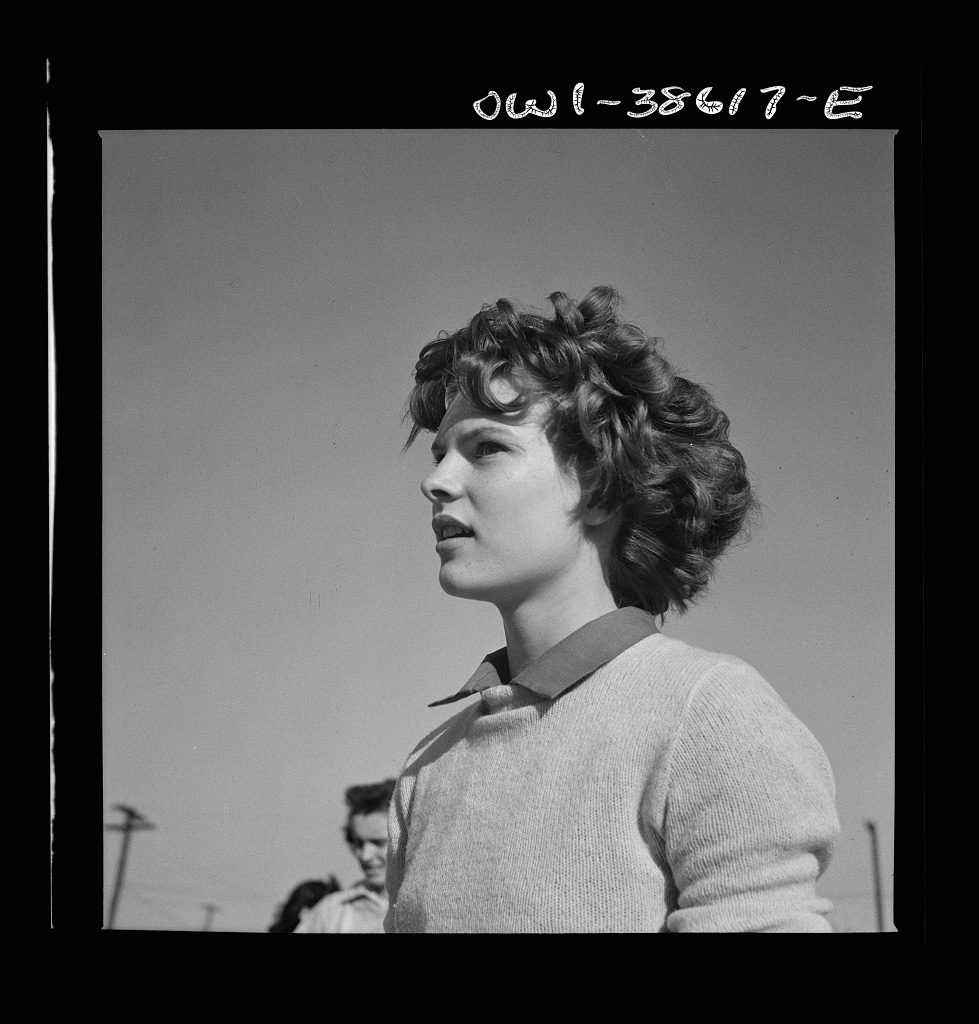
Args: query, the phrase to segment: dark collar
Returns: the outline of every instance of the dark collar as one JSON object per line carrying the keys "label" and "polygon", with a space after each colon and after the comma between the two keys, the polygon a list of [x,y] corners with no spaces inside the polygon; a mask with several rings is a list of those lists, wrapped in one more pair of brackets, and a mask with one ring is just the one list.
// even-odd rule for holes
{"label": "dark collar", "polygon": [[566,637],[525,668],[517,677],[511,680],[506,647],[488,654],[468,681],[457,693],[427,705],[433,707],[453,702],[493,686],[509,683],[522,686],[545,698],[552,699],[641,640],[659,631],[651,614],[634,607],[616,610],[589,622]]}

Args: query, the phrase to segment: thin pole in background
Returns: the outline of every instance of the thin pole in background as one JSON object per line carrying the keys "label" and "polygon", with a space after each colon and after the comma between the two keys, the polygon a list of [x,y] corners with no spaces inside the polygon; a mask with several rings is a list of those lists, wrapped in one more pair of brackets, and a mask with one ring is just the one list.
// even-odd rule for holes
{"label": "thin pole in background", "polygon": [[144,816],[134,809],[125,805],[115,804],[115,808],[125,815],[125,820],[122,824],[106,825],[104,829],[121,831],[123,835],[121,850],[118,865],[115,886],[111,903],[107,928],[110,930],[114,928],[118,904],[122,888],[131,835],[133,831],[156,828]]}
{"label": "thin pole in background", "polygon": [[874,880],[877,926],[878,932],[885,932],[882,886],[879,849],[876,823],[871,820],[866,820],[865,825],[869,832],[870,836],[872,863]]}
{"label": "thin pole in background", "polygon": [[201,931],[210,931],[213,919],[217,911],[221,909],[219,906],[211,903],[206,903],[201,905],[205,912],[205,920]]}

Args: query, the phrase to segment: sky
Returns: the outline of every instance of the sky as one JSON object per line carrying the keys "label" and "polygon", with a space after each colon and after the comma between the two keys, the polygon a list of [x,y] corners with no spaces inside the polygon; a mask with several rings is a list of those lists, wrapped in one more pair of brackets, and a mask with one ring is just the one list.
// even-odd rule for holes
{"label": "sky", "polygon": [[[458,689],[486,653],[505,643],[496,609],[443,594],[421,481],[430,468],[426,439],[404,452],[404,407],[420,347],[502,296],[544,310],[556,289],[580,299],[595,284],[612,284],[624,295],[624,317],[663,339],[662,352],[682,374],[707,386],[728,415],[764,512],[749,541],[726,554],[710,592],[684,616],[667,615],[664,633],[754,664],[822,743],[834,769],[843,834],[818,890],[835,903],[831,919],[839,932],[876,930],[867,819],[878,824],[888,922],[891,914],[894,818],[894,132],[881,130],[654,130],[102,131],[102,634],[103,825],[121,822],[116,803],[135,807],[155,828],[133,834],[115,927],[163,930],[264,931],[290,890],[302,880],[333,875],[348,885],[360,874],[341,837],[346,787],[397,775],[414,743],[449,715],[426,704]],[[120,832],[105,830],[102,855],[106,921],[118,869]]]}

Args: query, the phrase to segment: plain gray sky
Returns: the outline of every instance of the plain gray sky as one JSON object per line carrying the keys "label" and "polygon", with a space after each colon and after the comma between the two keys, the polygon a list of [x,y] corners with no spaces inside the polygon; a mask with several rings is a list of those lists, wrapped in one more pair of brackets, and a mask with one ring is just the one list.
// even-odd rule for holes
{"label": "plain gray sky", "polygon": [[[893,132],[868,130],[643,130],[104,131],[103,152],[103,823],[119,822],[113,803],[131,803],[157,826],[133,838],[117,928],[200,929],[206,902],[218,905],[214,930],[262,931],[294,884],[331,873],[350,884],[359,874],[341,838],[346,786],[396,775],[413,744],[448,715],[426,704],[457,689],[486,652],[504,643],[496,609],[443,594],[420,481],[431,463],[424,437],[404,456],[402,415],[418,350],[441,330],[459,328],[484,304],[505,296],[548,311],[547,294],[560,289],[577,298],[604,282],[623,292],[626,317],[665,339],[662,351],[684,374],[708,386],[727,413],[765,511],[750,543],[726,555],[710,594],[683,617],[667,617],[665,633],[751,661],[820,739],[835,769],[843,835],[820,890],[834,901],[838,929],[874,931],[871,865],[865,818],[878,821],[890,907],[894,817],[894,293]],[[115,879],[120,833],[105,832],[105,907]]]}

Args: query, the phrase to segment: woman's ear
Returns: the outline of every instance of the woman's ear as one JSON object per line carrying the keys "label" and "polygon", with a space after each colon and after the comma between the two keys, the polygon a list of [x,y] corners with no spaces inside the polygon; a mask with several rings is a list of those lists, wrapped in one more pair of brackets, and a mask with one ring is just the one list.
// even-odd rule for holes
{"label": "woman's ear", "polygon": [[611,522],[618,516],[618,509],[611,509],[601,506],[590,506],[586,504],[583,509],[582,516],[582,520],[586,526],[593,527],[599,527]]}

